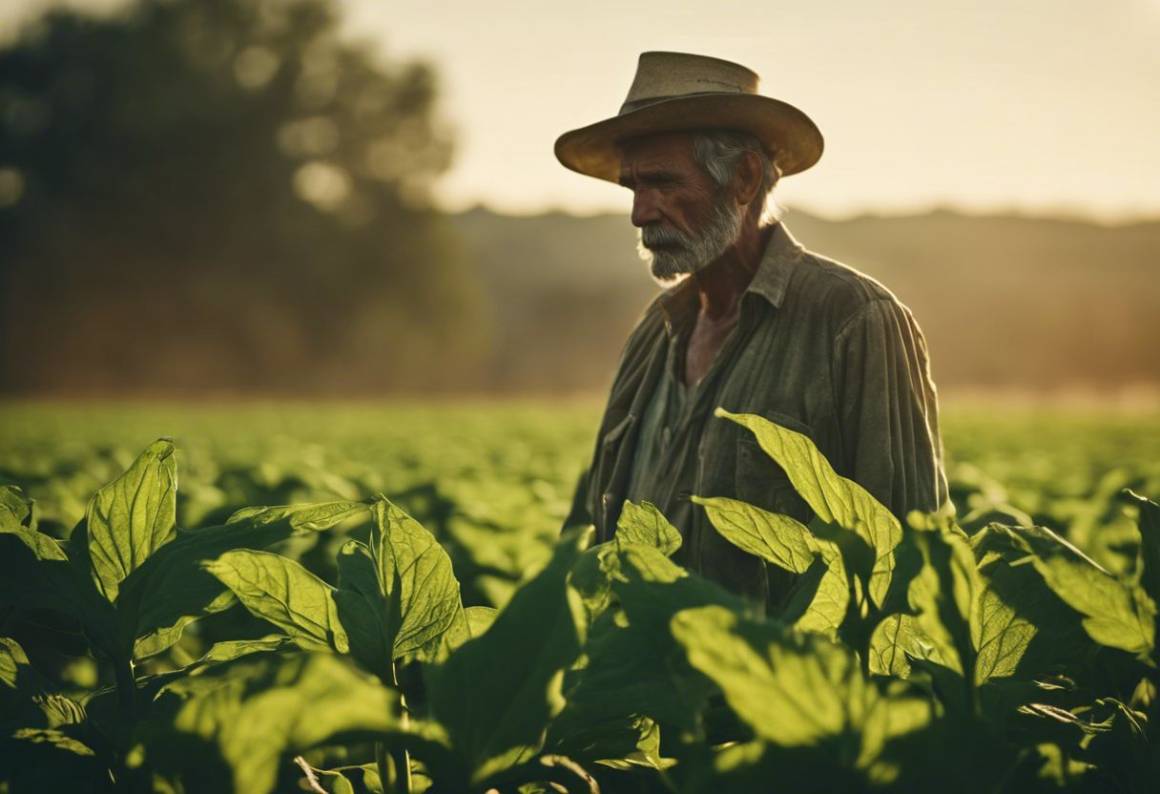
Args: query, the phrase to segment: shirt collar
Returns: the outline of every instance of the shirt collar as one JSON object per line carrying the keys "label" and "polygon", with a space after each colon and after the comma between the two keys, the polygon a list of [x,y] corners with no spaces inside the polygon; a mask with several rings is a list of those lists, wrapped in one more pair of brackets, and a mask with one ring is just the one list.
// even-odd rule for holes
{"label": "shirt collar", "polygon": [[[793,267],[804,250],[781,221],[773,226],[757,270],[745,292],[763,296],[774,308],[781,308]],[[670,334],[694,316],[697,308],[696,292],[692,279],[687,278],[664,291],[660,297],[660,306],[665,318],[666,331]]]}

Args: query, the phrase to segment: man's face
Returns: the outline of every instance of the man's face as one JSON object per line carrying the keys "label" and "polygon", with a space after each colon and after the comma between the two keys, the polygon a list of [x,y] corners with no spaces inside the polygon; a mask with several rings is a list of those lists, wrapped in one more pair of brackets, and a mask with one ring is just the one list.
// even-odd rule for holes
{"label": "man's face", "polygon": [[739,207],[719,187],[694,157],[692,139],[688,133],[667,133],[628,141],[623,144],[620,183],[634,192],[632,223],[639,228],[638,250],[656,278],[666,281],[700,270],[715,260],[736,241],[741,228],[742,214]]}

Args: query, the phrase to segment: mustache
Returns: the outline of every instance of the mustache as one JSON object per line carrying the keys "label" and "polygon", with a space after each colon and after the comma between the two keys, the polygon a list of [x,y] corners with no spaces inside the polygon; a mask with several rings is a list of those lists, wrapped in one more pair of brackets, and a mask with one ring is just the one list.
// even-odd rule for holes
{"label": "mustache", "polygon": [[639,231],[640,243],[647,249],[676,247],[683,248],[689,248],[692,242],[687,236],[677,230],[659,223],[652,223],[641,227]]}

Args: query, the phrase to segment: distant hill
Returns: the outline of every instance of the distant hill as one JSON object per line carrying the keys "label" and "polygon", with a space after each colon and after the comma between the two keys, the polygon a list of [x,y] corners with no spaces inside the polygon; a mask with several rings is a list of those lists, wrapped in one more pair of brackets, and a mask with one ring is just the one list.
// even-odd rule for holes
{"label": "distant hill", "polygon": [[[827,220],[791,210],[783,222],[805,247],[866,272],[886,284],[915,313],[929,340],[936,382],[942,387],[1049,389],[1059,387],[1107,388],[1160,383],[1160,221],[1108,226],[1083,221],[999,215],[978,216],[940,210],[918,215]],[[518,218],[476,209],[451,217],[492,304],[492,352],[483,388],[501,390],[596,391],[607,387],[626,335],[657,288],[636,253],[636,232],[625,216],[576,217],[560,213]]]}

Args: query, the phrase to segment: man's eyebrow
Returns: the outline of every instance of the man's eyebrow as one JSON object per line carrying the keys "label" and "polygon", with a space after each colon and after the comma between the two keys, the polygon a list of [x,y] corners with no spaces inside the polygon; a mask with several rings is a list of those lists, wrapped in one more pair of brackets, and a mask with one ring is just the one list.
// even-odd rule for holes
{"label": "man's eyebrow", "polygon": [[[676,181],[679,177],[678,172],[656,169],[658,170],[642,170],[638,172],[638,178],[640,182],[649,183]],[[631,174],[625,172],[620,174],[618,181],[619,184],[626,187],[631,187],[635,182]]]}

